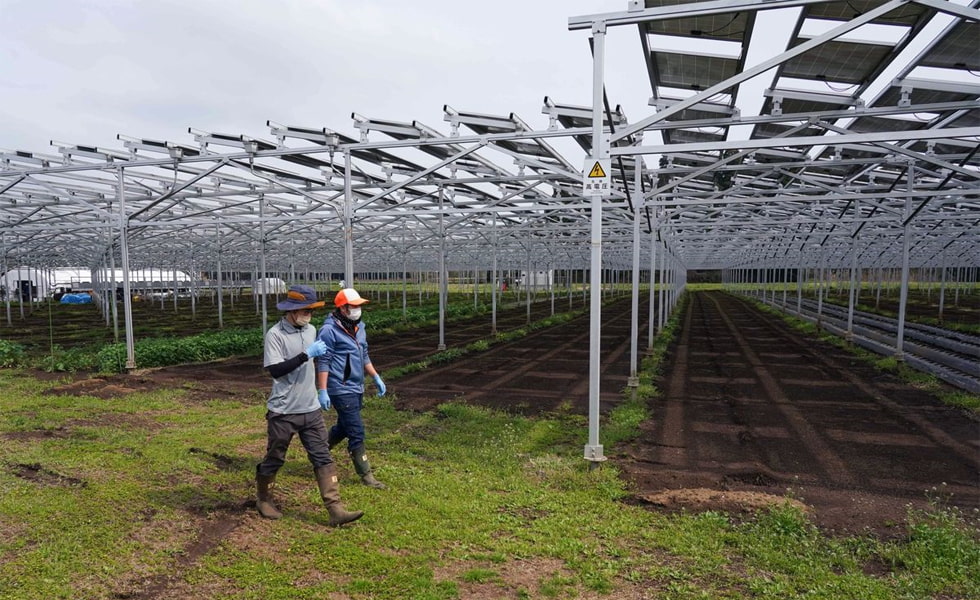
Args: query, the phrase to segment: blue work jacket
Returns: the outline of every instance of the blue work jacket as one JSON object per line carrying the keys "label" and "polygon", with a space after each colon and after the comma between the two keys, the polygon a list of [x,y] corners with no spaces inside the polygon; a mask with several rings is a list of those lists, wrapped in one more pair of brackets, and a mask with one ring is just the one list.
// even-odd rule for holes
{"label": "blue work jacket", "polygon": [[317,358],[316,372],[329,372],[327,390],[329,395],[340,394],[364,394],[364,367],[371,362],[369,355],[364,323],[359,323],[353,331],[348,331],[332,312],[326,318],[318,336],[326,345],[326,353]]}

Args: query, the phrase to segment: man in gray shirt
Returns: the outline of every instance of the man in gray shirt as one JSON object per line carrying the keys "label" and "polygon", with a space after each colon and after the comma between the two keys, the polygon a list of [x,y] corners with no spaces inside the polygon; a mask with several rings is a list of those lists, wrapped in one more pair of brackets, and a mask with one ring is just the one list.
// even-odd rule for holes
{"label": "man in gray shirt", "polygon": [[310,360],[322,355],[326,349],[325,344],[317,339],[316,329],[309,324],[314,310],[323,306],[324,301],[317,301],[315,289],[305,285],[296,285],[289,288],[286,299],[277,304],[277,308],[285,313],[282,319],[265,334],[263,366],[273,378],[272,389],[267,402],[267,449],[264,459],[256,466],[257,509],[264,518],[279,519],[282,515],[274,503],[272,491],[277,473],[284,463],[289,445],[294,435],[298,435],[313,466],[320,493],[329,514],[329,525],[337,526],[357,520],[363,515],[362,511],[348,512],[340,501],[338,478],[327,441],[327,433],[316,391],[314,365]]}

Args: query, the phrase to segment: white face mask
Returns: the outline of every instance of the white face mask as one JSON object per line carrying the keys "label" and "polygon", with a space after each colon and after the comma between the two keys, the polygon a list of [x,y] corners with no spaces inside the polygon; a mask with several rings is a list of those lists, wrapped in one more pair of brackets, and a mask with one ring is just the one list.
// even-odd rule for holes
{"label": "white face mask", "polygon": [[313,315],[307,314],[296,313],[293,318],[295,324],[297,328],[302,328],[309,324]]}
{"label": "white face mask", "polygon": [[360,307],[351,307],[348,312],[348,316],[351,320],[356,321],[361,318],[362,310]]}

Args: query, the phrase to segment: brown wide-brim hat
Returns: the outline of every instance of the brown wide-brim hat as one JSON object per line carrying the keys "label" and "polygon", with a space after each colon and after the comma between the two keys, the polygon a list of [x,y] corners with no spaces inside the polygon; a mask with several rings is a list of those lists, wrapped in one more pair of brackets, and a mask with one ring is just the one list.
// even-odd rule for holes
{"label": "brown wide-brim hat", "polygon": [[312,287],[305,285],[295,285],[290,287],[287,292],[286,299],[277,304],[277,309],[281,311],[289,311],[307,309],[316,309],[324,306],[326,302],[317,300],[316,293]]}

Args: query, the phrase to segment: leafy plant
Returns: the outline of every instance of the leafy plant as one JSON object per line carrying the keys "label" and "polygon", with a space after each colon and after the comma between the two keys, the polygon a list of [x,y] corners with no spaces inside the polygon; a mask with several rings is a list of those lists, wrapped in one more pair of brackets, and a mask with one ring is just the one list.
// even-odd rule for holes
{"label": "leafy plant", "polygon": [[[139,341],[134,344],[136,367],[143,368],[164,366],[184,363],[208,361],[241,354],[256,354],[262,352],[263,334],[255,328],[210,332],[183,338],[152,338]],[[103,348],[98,354],[97,364],[101,372],[121,372],[125,369],[126,351],[124,344],[113,344]]]}
{"label": "leafy plant", "polygon": [[6,340],[0,340],[0,367],[14,367],[22,364],[25,357],[25,351],[23,345]]}

